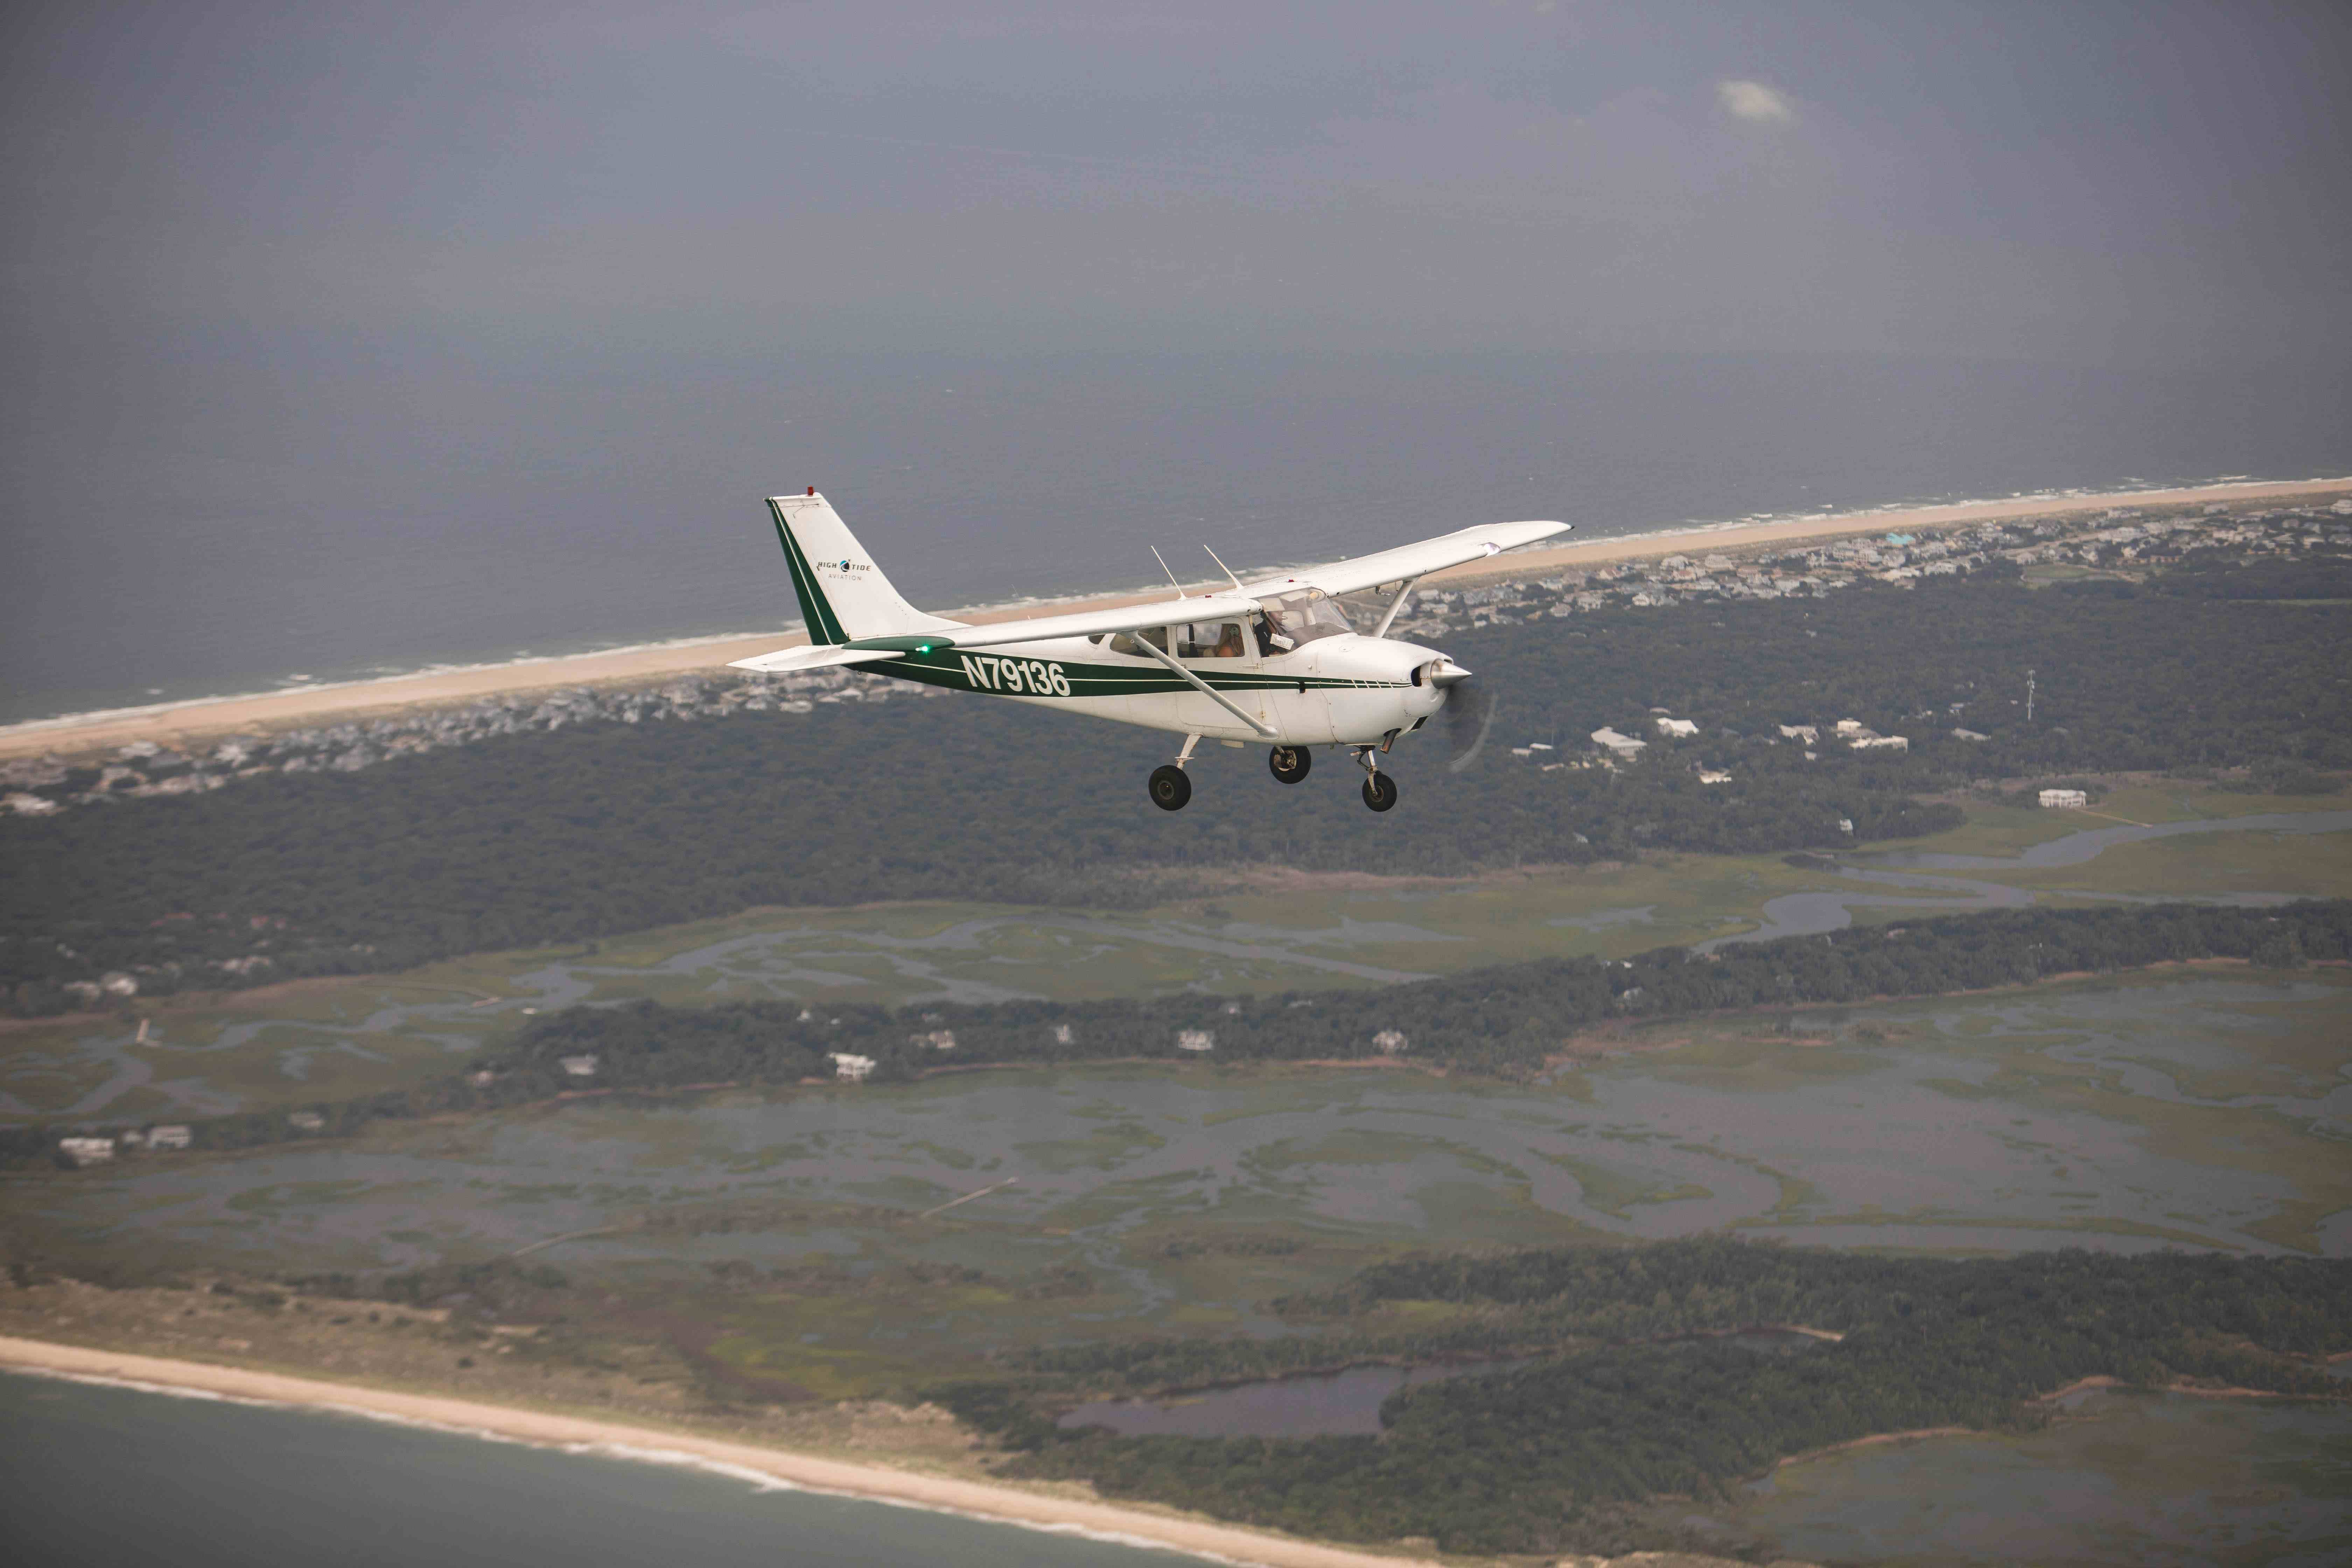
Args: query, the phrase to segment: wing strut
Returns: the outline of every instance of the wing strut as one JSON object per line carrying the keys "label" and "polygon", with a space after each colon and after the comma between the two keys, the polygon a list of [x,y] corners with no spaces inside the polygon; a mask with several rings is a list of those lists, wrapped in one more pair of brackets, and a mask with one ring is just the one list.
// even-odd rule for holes
{"label": "wing strut", "polygon": [[1135,645],[1171,669],[1182,679],[1263,735],[1270,737],[1277,735],[1280,731],[1248,713],[1209,685],[1192,671],[1145,637],[1135,637]]}
{"label": "wing strut", "polygon": [[1375,639],[1384,638],[1408,598],[1420,580],[1420,574],[1407,579],[1402,584],[1376,627],[1370,635]]}

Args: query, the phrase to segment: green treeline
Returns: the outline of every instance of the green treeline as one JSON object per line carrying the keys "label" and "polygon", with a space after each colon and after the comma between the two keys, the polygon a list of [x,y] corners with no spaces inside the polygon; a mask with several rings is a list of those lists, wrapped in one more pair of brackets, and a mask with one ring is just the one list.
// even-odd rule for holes
{"label": "green treeline", "polygon": [[[2075,1250],[1966,1261],[1873,1257],[1704,1238],[1617,1248],[1544,1249],[1479,1258],[1429,1258],[1375,1267],[1319,1302],[1286,1305],[1344,1313],[1391,1301],[1442,1302],[1477,1310],[1486,1349],[1542,1353],[1511,1370],[1417,1385],[1389,1399],[1381,1437],[1255,1438],[1129,1437],[1055,1426],[1052,1414],[1105,1393],[1130,1391],[1153,1346],[1059,1351],[1004,1381],[934,1391],[961,1415],[1026,1453],[1010,1473],[1089,1480],[1108,1496],[1143,1498],[1322,1537],[1377,1541],[1426,1535],[1450,1552],[1625,1551],[1621,1505],[1664,1494],[1708,1497],[1784,1457],[1881,1432],[1952,1426],[2009,1427],[2039,1419],[2029,1401],[2091,1375],[2154,1386],[2185,1377],[2321,1397],[2344,1392],[2307,1358],[2352,1348],[2352,1261],[2155,1254],[2126,1258]],[[1843,1335],[1793,1352],[1698,1336],[1796,1323]],[[1254,1342],[1223,1342],[1234,1349],[1225,1376],[1265,1375]]]}
{"label": "green treeline", "polygon": [[[877,1080],[904,1080],[935,1066],[1186,1058],[1185,1036],[1208,1037],[1207,1060],[1297,1060],[1370,1057],[1391,1030],[1410,1058],[1474,1071],[1516,1075],[1538,1068],[1567,1037],[1609,1021],[1654,1019],[1760,1005],[1849,1003],[1884,996],[1926,995],[2023,984],[2053,974],[2110,972],[2195,958],[2237,958],[2272,968],[2352,958],[2352,900],[2303,901],[2271,910],[2179,904],[1998,911],[1727,946],[1706,955],[1666,947],[1622,962],[1586,957],[1538,960],[1379,988],[1230,997],[1196,994],[1071,1003],[1034,1001],[886,1007],[757,1002],[681,1008],[644,1001],[620,1006],[577,1006],[539,1019],[460,1072],[425,1085],[312,1108],[318,1127],[299,1129],[282,1112],[241,1112],[194,1123],[199,1147],[235,1148],[362,1129],[369,1121],[530,1103],[571,1089],[659,1090],[721,1083],[785,1084],[834,1075],[834,1052],[872,1058]],[[0,1157],[47,1158],[48,1133],[28,1129],[0,1132]],[[594,1057],[589,1079],[567,1072],[565,1057]]]}
{"label": "green treeline", "polygon": [[[1398,813],[1367,814],[1336,759],[1296,789],[1265,778],[1261,752],[1211,751],[1195,764],[1196,799],[1180,815],[1151,809],[1141,780],[1171,750],[1166,736],[976,698],[946,697],[655,725],[585,724],[396,759],[356,773],[272,774],[204,794],[0,819],[0,987],[19,1014],[63,1010],[66,984],[127,970],[148,994],[405,967],[464,952],[573,942],[768,906],[931,898],[1109,907],[1153,901],[1205,868],[1252,863],[1427,875],[1630,857],[1645,848],[1747,853],[1832,847],[1945,830],[1961,820],[1958,805],[1918,798],[1989,778],[2105,769],[2262,766],[2304,781],[2352,764],[2352,689],[2343,679],[2352,607],[2140,593],[2117,598],[2032,590],[1985,575],[1768,602],[1703,601],[1466,631],[1444,640],[1501,698],[1496,734],[1474,767],[1454,775],[1434,736],[1402,741],[1389,763],[1404,788]],[[1575,756],[1602,723],[1647,731],[1653,706],[1697,721],[1696,739],[1655,742],[1637,766],[1548,771],[1509,747],[1541,739]],[[1855,752],[1825,739],[1812,762],[1776,727],[1850,718],[1911,741],[1909,752]],[[2021,707],[2026,668],[2039,671],[2034,721]],[[1730,784],[1702,784],[1698,765],[1729,771]],[[2226,592],[2237,576],[2200,572]]]}

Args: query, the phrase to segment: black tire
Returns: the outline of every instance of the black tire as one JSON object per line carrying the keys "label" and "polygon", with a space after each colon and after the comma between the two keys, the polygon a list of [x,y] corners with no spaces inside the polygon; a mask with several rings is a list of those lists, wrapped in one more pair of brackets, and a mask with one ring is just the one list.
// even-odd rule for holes
{"label": "black tire", "polygon": [[1171,812],[1181,810],[1189,801],[1192,792],[1188,775],[1184,770],[1171,764],[1160,766],[1149,777],[1148,787],[1151,801],[1162,810]]}
{"label": "black tire", "polygon": [[1295,784],[1306,779],[1311,768],[1311,753],[1307,747],[1276,746],[1270,750],[1269,760],[1271,772],[1276,780],[1287,784]]}
{"label": "black tire", "polygon": [[1367,806],[1374,812],[1387,812],[1397,803],[1399,794],[1397,786],[1391,775],[1377,773],[1368,776],[1362,789],[1363,799]]}

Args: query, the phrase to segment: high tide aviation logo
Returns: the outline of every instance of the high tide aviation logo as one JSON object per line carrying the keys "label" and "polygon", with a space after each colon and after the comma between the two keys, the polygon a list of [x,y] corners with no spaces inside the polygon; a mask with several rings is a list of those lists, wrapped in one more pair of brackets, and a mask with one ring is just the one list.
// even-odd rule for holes
{"label": "high tide aviation logo", "polygon": [[820,571],[832,572],[845,574],[855,573],[870,573],[873,569],[869,563],[855,563],[845,558],[838,561],[827,560],[820,561],[814,563]]}

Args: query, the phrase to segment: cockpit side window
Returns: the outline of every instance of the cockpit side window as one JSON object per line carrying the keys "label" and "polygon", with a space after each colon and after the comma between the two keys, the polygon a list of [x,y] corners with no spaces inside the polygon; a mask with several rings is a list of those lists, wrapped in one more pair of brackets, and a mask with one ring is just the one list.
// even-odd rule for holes
{"label": "cockpit side window", "polygon": [[1172,628],[1177,635],[1176,656],[1181,659],[1196,659],[1242,658],[1245,651],[1241,624],[1237,622],[1190,623]]}
{"label": "cockpit side window", "polygon": [[1308,589],[1263,601],[1265,619],[1260,640],[1269,653],[1277,653],[1329,637],[1351,633],[1354,628],[1336,601],[1318,589]]}

